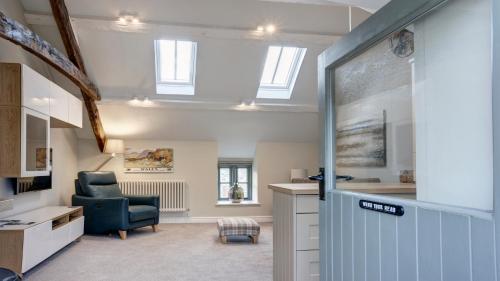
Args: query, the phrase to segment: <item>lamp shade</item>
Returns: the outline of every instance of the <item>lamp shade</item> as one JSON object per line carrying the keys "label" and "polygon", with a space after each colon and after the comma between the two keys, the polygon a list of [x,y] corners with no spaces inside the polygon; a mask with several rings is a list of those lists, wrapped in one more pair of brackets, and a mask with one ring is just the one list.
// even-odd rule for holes
{"label": "lamp shade", "polygon": [[108,139],[106,142],[104,150],[104,153],[111,154],[119,153],[117,154],[119,154],[124,152],[124,144],[123,140],[119,139]]}
{"label": "lamp shade", "polygon": [[307,173],[308,175],[307,169],[291,169],[291,179],[302,179],[307,178]]}

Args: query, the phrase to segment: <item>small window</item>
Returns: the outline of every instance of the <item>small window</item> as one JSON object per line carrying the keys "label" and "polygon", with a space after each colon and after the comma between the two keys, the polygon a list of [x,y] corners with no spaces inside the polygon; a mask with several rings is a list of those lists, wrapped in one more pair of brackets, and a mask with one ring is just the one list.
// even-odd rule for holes
{"label": "small window", "polygon": [[252,200],[252,163],[236,163],[224,162],[219,164],[218,169],[218,194],[219,200],[229,200],[229,195],[228,197],[229,190],[236,182],[243,188],[244,192],[244,200]]}
{"label": "small window", "polygon": [[155,47],[156,69],[156,78],[157,94],[182,95],[194,95],[194,85],[196,58],[197,42],[173,40],[155,40]]}
{"label": "small window", "polygon": [[301,65],[305,55],[306,49],[304,48],[290,47],[274,46],[270,46],[268,50],[264,67],[257,95],[257,98],[284,99],[290,99],[293,88]]}

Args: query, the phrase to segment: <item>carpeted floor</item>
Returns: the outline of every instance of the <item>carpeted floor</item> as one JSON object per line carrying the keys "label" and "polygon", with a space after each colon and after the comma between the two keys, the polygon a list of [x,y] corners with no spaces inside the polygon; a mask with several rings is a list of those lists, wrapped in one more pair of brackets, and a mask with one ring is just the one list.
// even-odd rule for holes
{"label": "carpeted floor", "polygon": [[224,245],[219,242],[216,224],[161,224],[159,232],[153,233],[150,227],[129,232],[127,240],[121,241],[117,236],[84,236],[80,242],[74,242],[25,274],[24,280],[31,281],[80,281],[130,280],[161,281],[208,281],[212,280],[223,281],[272,281],[272,224],[264,223],[261,227],[261,233],[258,245],[243,241],[238,241]]}

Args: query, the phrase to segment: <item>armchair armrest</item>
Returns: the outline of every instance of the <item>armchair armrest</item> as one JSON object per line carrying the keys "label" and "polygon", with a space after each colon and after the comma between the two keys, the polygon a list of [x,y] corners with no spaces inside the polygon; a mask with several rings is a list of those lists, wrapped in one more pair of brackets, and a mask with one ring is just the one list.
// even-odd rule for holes
{"label": "armchair armrest", "polygon": [[121,197],[111,198],[95,198],[76,195],[72,195],[72,206],[83,206],[85,221],[85,228],[91,230],[90,232],[103,232],[122,229],[121,230],[127,229],[129,222],[129,214],[128,212],[129,202],[128,198]]}
{"label": "armchair armrest", "polygon": [[129,199],[129,204],[132,205],[145,205],[154,206],[158,208],[159,208],[159,196],[151,196],[131,195],[125,195],[125,197]]}

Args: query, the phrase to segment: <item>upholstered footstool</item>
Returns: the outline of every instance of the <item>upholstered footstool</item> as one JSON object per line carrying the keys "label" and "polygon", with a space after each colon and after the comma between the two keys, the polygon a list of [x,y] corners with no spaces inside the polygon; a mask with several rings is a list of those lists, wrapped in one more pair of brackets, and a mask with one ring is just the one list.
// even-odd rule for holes
{"label": "upholstered footstool", "polygon": [[243,218],[239,217],[237,218],[226,218],[218,219],[218,225],[219,235],[222,243],[227,244],[227,236],[249,236],[254,244],[258,243],[258,240],[260,232],[260,225],[254,220],[250,218]]}

